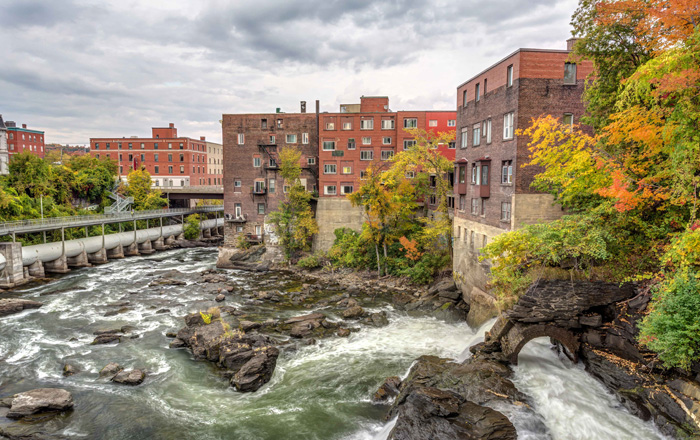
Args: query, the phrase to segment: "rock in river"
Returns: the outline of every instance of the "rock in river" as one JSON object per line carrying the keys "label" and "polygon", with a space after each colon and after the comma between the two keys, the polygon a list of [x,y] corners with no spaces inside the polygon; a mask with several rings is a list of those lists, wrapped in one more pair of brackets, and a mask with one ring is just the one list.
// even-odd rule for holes
{"label": "rock in river", "polygon": [[43,304],[39,302],[30,300],[15,298],[8,298],[4,299],[0,299],[0,317],[12,314],[18,313],[26,309],[35,309],[41,307]]}
{"label": "rock in river", "polygon": [[114,362],[112,362],[107,365],[99,372],[99,376],[102,377],[112,377],[118,373],[119,372],[123,370],[122,366]]}
{"label": "rock in river", "polygon": [[37,413],[47,411],[63,411],[72,408],[74,404],[71,393],[65,390],[56,388],[41,388],[14,395],[10,409],[6,416],[10,418],[18,418]]}
{"label": "rock in river", "polygon": [[133,386],[141,384],[144,380],[146,376],[145,372],[141,370],[137,369],[131,370],[123,370],[118,372],[111,380],[116,383]]}

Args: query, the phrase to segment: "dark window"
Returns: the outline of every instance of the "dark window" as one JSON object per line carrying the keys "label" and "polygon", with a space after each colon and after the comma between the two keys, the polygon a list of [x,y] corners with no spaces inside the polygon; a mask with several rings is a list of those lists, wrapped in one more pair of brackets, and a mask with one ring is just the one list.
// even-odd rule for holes
{"label": "dark window", "polygon": [[576,64],[574,63],[565,63],[564,76],[564,84],[576,84],[576,76],[577,78],[576,69]]}

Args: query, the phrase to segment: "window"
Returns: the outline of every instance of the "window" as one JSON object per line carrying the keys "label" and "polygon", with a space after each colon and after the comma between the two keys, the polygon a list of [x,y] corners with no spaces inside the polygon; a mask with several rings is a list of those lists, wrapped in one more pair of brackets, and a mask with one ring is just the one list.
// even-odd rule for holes
{"label": "window", "polygon": [[261,158],[259,157],[254,157],[253,160],[253,166],[256,167],[261,167]]}
{"label": "window", "polygon": [[477,83],[475,87],[475,100],[477,103],[480,99],[480,83]]}
{"label": "window", "polygon": [[511,217],[511,202],[502,202],[501,205],[501,221],[510,221]]}
{"label": "window", "polygon": [[324,194],[327,195],[336,195],[336,186],[334,185],[327,185],[325,186],[324,187]]}
{"label": "window", "polygon": [[154,173],[157,174],[159,173],[159,166],[155,166],[154,169]]}
{"label": "window", "polygon": [[360,174],[360,179],[362,180],[366,180],[367,176],[367,172],[365,171],[361,171]]}
{"label": "window", "polygon": [[130,154],[128,155],[128,159],[130,162],[133,161],[133,156],[134,155]]}
{"label": "window", "polygon": [[468,129],[467,127],[463,127],[461,133],[461,143],[460,147],[462,148],[466,148],[468,143]]}
{"label": "window", "polygon": [[168,172],[169,174],[173,174],[173,166],[168,166]]}
{"label": "window", "polygon": [[471,183],[477,185],[481,184],[480,183],[480,175],[479,166],[476,164],[472,164],[471,175]]}
{"label": "window", "polygon": [[352,172],[352,166],[346,165],[345,164],[342,168],[342,174],[351,174]]}
{"label": "window", "polygon": [[155,155],[154,153],[154,162],[158,162],[159,161],[157,152]]}
{"label": "window", "polygon": [[145,154],[142,153],[140,156],[141,162],[145,162]]}
{"label": "window", "polygon": [[182,143],[179,144],[179,149],[182,149],[180,150],[184,149],[184,144]]}
{"label": "window", "polygon": [[450,127],[455,127],[456,125],[456,120],[448,120],[447,122],[447,126]]}
{"label": "window", "polygon": [[314,165],[316,162],[315,157],[310,157],[308,158],[307,159],[307,164],[310,165]]}
{"label": "window", "polygon": [[122,144],[120,141],[118,144],[118,149],[122,149]]}
{"label": "window", "polygon": [[437,198],[435,194],[433,194],[430,196],[429,203],[431,205],[436,205],[437,203]]}
{"label": "window", "polygon": [[277,119],[277,127],[278,129],[282,129],[283,127],[283,120],[281,119]]}
{"label": "window", "polygon": [[365,145],[371,145],[371,137],[362,137],[362,144]]}
{"label": "window", "polygon": [[404,140],[403,142],[403,146],[404,150],[405,150],[416,145],[416,141],[414,140]]}
{"label": "window", "polygon": [[371,150],[362,150],[361,153],[360,160],[373,160],[373,151]]}
{"label": "window", "polygon": [[309,142],[309,138],[308,133],[302,133],[302,144],[308,144]]}
{"label": "window", "polygon": [[341,186],[341,195],[350,194],[353,192],[353,185],[348,184],[344,184],[342,185]]}
{"label": "window", "polygon": [[348,141],[347,146],[348,150],[354,150],[356,147],[355,139],[353,138],[349,138]]}
{"label": "window", "polygon": [[285,193],[285,194],[289,192],[290,188],[290,186],[288,185],[284,185],[283,188],[283,193]]}
{"label": "window", "polygon": [[487,93],[487,80],[485,77],[484,82],[483,93],[484,97]]}
{"label": "window", "polygon": [[180,174],[184,174],[185,172],[185,168],[184,166],[180,166]]}
{"label": "window", "polygon": [[242,184],[241,180],[235,180],[234,182],[234,186],[235,188],[239,188],[243,185]]}
{"label": "window", "polygon": [[467,90],[464,90],[462,95],[463,103],[463,107],[466,107],[467,105]]}
{"label": "window", "polygon": [[489,165],[481,165],[481,185],[488,185],[489,183]]}
{"label": "window", "polygon": [[480,145],[481,135],[481,125],[482,124],[478,123],[473,126],[473,142],[472,147],[476,147]]}
{"label": "window", "polygon": [[270,135],[269,138],[269,144],[274,145],[276,143],[276,139],[275,135]]}
{"label": "window", "polygon": [[569,113],[564,113],[563,118],[563,124],[567,126],[568,126],[568,131],[570,132],[573,130],[574,118],[573,114]]}
{"label": "window", "polygon": [[438,123],[437,122],[439,121],[435,120],[429,120],[429,122],[428,126],[431,127],[437,127]]}
{"label": "window", "polygon": [[506,87],[511,87],[513,84],[513,65],[509,65],[507,68],[507,72]]}
{"label": "window", "polygon": [[238,145],[243,145],[245,142],[245,137],[244,133],[238,133]]}
{"label": "window", "polygon": [[261,129],[266,129],[268,128],[268,124],[267,119],[261,119]]}
{"label": "window", "polygon": [[385,145],[390,145],[391,143],[391,137],[383,137],[382,142]]}
{"label": "window", "polygon": [[184,154],[181,153],[180,156],[180,162],[184,162]]}
{"label": "window", "polygon": [[415,178],[415,171],[408,171],[405,173],[405,177],[408,179],[412,179]]}
{"label": "window", "polygon": [[159,149],[158,143],[154,143],[154,149]]}
{"label": "window", "polygon": [[335,126],[334,122],[326,122],[325,130],[335,130]]}
{"label": "window", "polygon": [[576,67],[576,63],[565,63],[564,70],[564,84],[571,84],[575,85],[577,77]]}
{"label": "window", "polygon": [[464,211],[466,207],[466,198],[464,195],[460,195],[459,202],[459,209],[460,211]]}
{"label": "window", "polygon": [[471,201],[471,214],[476,215],[479,213],[479,199],[477,198],[472,198]]}
{"label": "window", "polygon": [[265,203],[258,203],[258,215],[264,215],[265,213]]}
{"label": "window", "polygon": [[323,141],[323,150],[326,151],[331,151],[335,150],[335,141]]}
{"label": "window", "polygon": [[486,199],[482,198],[481,201],[481,216],[485,216],[486,212]]}
{"label": "window", "polygon": [[276,158],[272,157],[270,157],[269,160],[269,168],[277,168]]}
{"label": "window", "polygon": [[503,135],[503,139],[507,140],[513,138],[513,126],[514,116],[513,112],[504,114]]}
{"label": "window", "polygon": [[132,143],[128,143],[128,149],[132,149],[133,148],[133,144]]}
{"label": "window", "polygon": [[297,138],[296,134],[287,134],[286,137],[286,143],[297,143]]}
{"label": "window", "polygon": [[466,183],[466,167],[464,166],[460,166],[458,170],[458,183],[462,184]]}
{"label": "window", "polygon": [[371,119],[361,119],[361,127],[359,127],[363,130],[369,130],[373,129],[373,122],[374,122],[373,118],[369,118]]}
{"label": "window", "polygon": [[381,124],[381,128],[384,129],[394,129],[395,127],[395,123],[394,119],[382,119]]}
{"label": "window", "polygon": [[172,154],[168,154],[168,162],[172,162],[173,155]]}
{"label": "window", "polygon": [[404,118],[404,125],[403,123],[404,128],[417,128],[417,118]]}
{"label": "window", "polygon": [[351,130],[352,128],[352,122],[343,122],[342,127],[343,130]]}
{"label": "window", "polygon": [[391,159],[394,155],[394,151],[392,150],[385,150],[381,151],[381,160],[385,161]]}
{"label": "window", "polygon": [[456,149],[456,142],[453,141],[448,143],[448,149]]}
{"label": "window", "polygon": [[336,164],[324,164],[324,174],[336,174],[337,166]]}
{"label": "window", "polygon": [[484,132],[483,134],[486,138],[486,144],[490,144],[492,139],[491,136],[491,126],[492,124],[491,119],[487,119],[484,123]]}
{"label": "window", "polygon": [[508,160],[509,161],[503,161],[502,164],[502,170],[501,183],[504,184],[511,184],[512,182],[512,161]]}

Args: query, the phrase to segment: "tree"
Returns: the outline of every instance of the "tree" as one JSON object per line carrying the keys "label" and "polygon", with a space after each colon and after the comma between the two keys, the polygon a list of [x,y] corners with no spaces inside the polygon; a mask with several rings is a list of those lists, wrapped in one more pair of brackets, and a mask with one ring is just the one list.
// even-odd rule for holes
{"label": "tree", "polygon": [[160,190],[151,188],[152,182],[150,174],[143,168],[136,170],[132,170],[127,177],[127,184],[124,190],[127,196],[133,197],[134,201],[133,205],[135,210],[146,210],[163,208],[167,206],[167,201],[162,198],[162,194]]}
{"label": "tree", "polygon": [[295,147],[286,147],[280,151],[280,174],[289,188],[284,200],[279,205],[278,209],[270,214],[270,220],[276,227],[276,231],[279,237],[280,244],[284,250],[287,260],[291,261],[300,251],[308,251],[311,247],[311,237],[319,231],[310,204],[312,196],[301,183],[300,179],[301,173],[301,151]]}
{"label": "tree", "polygon": [[25,193],[31,197],[37,198],[42,195],[48,195],[50,188],[50,168],[46,161],[29,152],[22,152],[12,156],[9,166],[8,184],[20,193]]}

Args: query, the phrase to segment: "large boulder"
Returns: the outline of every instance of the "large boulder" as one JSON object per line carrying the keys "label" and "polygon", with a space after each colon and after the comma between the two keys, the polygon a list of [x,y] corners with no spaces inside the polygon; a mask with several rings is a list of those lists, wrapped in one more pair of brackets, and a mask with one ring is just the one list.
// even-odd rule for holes
{"label": "large boulder", "polygon": [[123,370],[122,366],[115,362],[111,362],[104,367],[103,368],[99,373],[100,378],[101,377],[112,377],[118,373],[119,372]]}
{"label": "large boulder", "polygon": [[269,381],[274,371],[279,353],[277,348],[271,346],[262,349],[257,352],[254,357],[244,364],[231,380],[231,384],[235,386],[238,391],[256,391],[263,385]]}
{"label": "large boulder", "polygon": [[18,418],[37,413],[48,411],[64,411],[73,407],[74,403],[71,393],[63,389],[53,388],[41,388],[14,395],[10,409],[6,416],[9,418]]}
{"label": "large boulder", "polygon": [[125,385],[135,386],[141,384],[144,380],[146,376],[145,372],[141,370],[137,369],[131,370],[121,370],[111,379],[113,382]]}
{"label": "large boulder", "polygon": [[40,307],[44,304],[36,301],[16,298],[7,298],[5,299],[0,299],[0,317],[21,312],[22,311],[28,309],[35,309]]}

